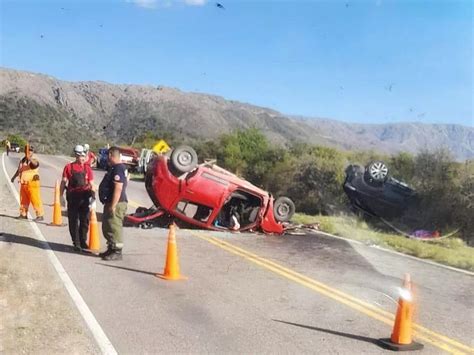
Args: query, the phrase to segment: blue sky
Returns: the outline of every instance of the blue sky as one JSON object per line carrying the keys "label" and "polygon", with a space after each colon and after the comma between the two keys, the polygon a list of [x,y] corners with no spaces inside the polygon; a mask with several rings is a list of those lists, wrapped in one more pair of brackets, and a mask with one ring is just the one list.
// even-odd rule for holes
{"label": "blue sky", "polygon": [[65,80],[102,80],[114,83],[165,85],[188,91],[202,92],[273,108],[288,114],[332,118],[352,122],[378,123],[412,121],[473,125],[473,10],[471,1],[389,1],[385,0],[303,1],[252,1],[218,0],[226,9],[217,8],[215,1],[197,0],[143,0],[49,1],[1,0],[1,66],[49,74]]}

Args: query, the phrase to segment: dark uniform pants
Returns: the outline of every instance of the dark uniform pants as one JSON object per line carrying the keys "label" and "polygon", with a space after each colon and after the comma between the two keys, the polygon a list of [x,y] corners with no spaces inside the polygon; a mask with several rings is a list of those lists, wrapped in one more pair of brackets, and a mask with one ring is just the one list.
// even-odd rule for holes
{"label": "dark uniform pants", "polygon": [[102,230],[104,237],[107,241],[108,249],[117,250],[121,250],[123,247],[123,222],[127,209],[127,202],[119,202],[116,206],[114,214],[110,212],[108,204],[104,205],[104,210],[102,218]]}
{"label": "dark uniform pants", "polygon": [[84,192],[67,194],[67,206],[69,229],[73,244],[75,246],[83,248],[87,248],[87,237],[89,229],[89,216],[90,218],[89,201],[90,194],[89,190]]}

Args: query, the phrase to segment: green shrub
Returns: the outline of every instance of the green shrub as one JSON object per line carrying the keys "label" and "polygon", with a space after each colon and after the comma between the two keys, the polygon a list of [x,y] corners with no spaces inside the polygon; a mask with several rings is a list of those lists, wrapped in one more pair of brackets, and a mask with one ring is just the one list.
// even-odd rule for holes
{"label": "green shrub", "polygon": [[22,136],[15,134],[9,134],[7,138],[10,142],[11,143],[15,143],[19,145],[21,149],[23,147],[27,144],[26,138],[25,140]]}

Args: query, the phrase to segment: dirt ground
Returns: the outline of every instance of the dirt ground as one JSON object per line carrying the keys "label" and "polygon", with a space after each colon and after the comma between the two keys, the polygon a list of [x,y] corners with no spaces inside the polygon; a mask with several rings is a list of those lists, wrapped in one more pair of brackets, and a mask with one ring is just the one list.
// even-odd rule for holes
{"label": "dirt ground", "polygon": [[17,220],[13,218],[19,214],[18,205],[7,185],[3,170],[0,174],[0,354],[91,354],[100,353],[93,337],[51,263],[41,241],[37,239],[31,227],[29,222]]}

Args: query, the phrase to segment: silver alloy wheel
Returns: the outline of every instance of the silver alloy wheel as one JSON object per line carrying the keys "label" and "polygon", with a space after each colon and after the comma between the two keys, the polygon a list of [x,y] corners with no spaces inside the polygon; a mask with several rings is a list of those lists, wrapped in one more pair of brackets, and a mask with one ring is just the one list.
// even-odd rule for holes
{"label": "silver alloy wheel", "polygon": [[377,181],[384,181],[386,178],[388,174],[388,169],[386,165],[382,162],[380,161],[378,162],[373,162],[369,167],[369,173],[371,177],[372,178]]}

